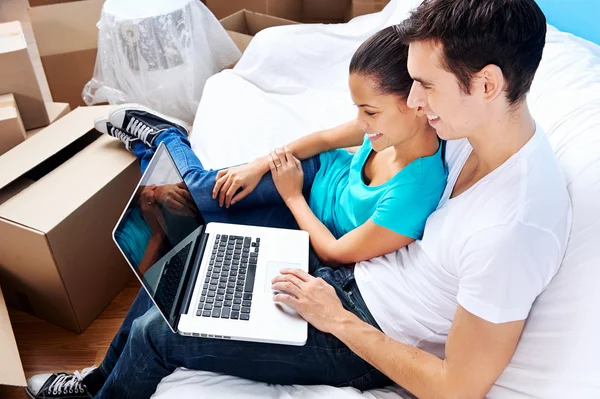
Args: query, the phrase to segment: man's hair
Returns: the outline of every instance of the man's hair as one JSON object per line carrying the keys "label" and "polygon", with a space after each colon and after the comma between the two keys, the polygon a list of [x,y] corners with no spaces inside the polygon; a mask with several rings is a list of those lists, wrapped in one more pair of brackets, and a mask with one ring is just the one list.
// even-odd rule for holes
{"label": "man's hair", "polygon": [[407,69],[408,46],[397,33],[397,27],[391,26],[384,29],[376,33],[364,42],[357,50],[353,56],[350,63],[349,70],[350,74],[356,73],[364,76],[370,78],[376,89],[380,94],[392,94],[402,98],[405,102],[410,92],[413,81]]}
{"label": "man's hair", "polygon": [[502,71],[507,83],[504,88],[509,104],[513,105],[522,102],[530,88],[536,71],[540,63],[545,42],[546,28],[546,20],[544,14],[534,0],[425,0],[399,27],[400,35],[406,43],[418,41],[432,41],[442,46],[441,66],[455,75],[463,92],[470,94],[472,76],[488,64],[497,65]]}

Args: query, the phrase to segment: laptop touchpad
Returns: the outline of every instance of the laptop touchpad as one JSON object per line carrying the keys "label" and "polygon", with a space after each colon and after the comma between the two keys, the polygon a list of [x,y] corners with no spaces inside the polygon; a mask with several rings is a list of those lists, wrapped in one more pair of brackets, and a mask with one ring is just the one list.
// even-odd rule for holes
{"label": "laptop touchpad", "polygon": [[265,292],[270,295],[275,294],[271,287],[272,285],[271,280],[275,277],[281,274],[280,271],[281,269],[290,268],[299,268],[301,264],[293,263],[287,263],[283,262],[269,261],[267,264],[267,270],[265,284]]}

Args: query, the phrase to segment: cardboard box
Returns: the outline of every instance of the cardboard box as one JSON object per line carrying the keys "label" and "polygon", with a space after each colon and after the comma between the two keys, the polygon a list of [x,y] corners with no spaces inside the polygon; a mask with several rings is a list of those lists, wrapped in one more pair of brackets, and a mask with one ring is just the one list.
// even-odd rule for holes
{"label": "cardboard box", "polygon": [[[46,103],[46,108],[48,113],[49,119],[51,124],[55,122],[62,117],[66,115],[70,112],[70,108],[69,104],[65,103],[56,103],[52,102],[50,103]],[[26,139],[30,138],[41,131],[47,127],[42,128],[34,129],[26,131]]]}
{"label": "cardboard box", "polygon": [[76,332],[83,332],[122,289],[132,276],[130,269],[112,239],[112,231],[140,177],[139,167],[133,155],[124,150],[122,143],[112,137],[98,133],[93,128],[94,119],[108,115],[110,106],[78,108],[0,157],[0,266],[0,278],[7,304]]}
{"label": "cardboard box", "polygon": [[240,50],[244,52],[252,39],[258,32],[269,27],[296,24],[297,22],[280,18],[249,11],[247,10],[241,10],[225,18],[221,19],[221,23]]}
{"label": "cardboard box", "polygon": [[86,83],[93,77],[98,41],[98,30],[96,25],[100,18],[102,6],[105,0],[85,0],[37,7],[33,7],[29,11],[32,26],[43,66],[52,96],[53,101],[68,103],[72,109],[84,104],[82,97],[82,91]]}
{"label": "cardboard box", "polygon": [[213,13],[218,19],[222,19],[239,11],[244,9],[272,16],[299,21],[302,15],[302,6],[303,0],[206,0],[205,4]]}
{"label": "cardboard box", "polygon": [[303,0],[302,11],[302,22],[307,23],[343,23],[347,12],[349,0]]}
{"label": "cardboard box", "polygon": [[27,48],[27,44],[19,21],[0,24],[0,94],[13,93],[17,103],[20,114],[26,129],[32,129],[48,125],[48,119],[42,95]]}
{"label": "cardboard box", "polygon": [[3,95],[0,95],[0,156],[25,140],[25,129],[13,94],[7,94]]}
{"label": "cardboard box", "polygon": [[80,0],[29,0],[29,7],[33,7],[56,4],[65,3],[76,1],[82,1]]}
{"label": "cardboard box", "polygon": [[0,360],[0,385],[26,386],[26,381],[16,342],[12,328],[9,316],[1,289],[0,290]]}
{"label": "cardboard box", "polygon": [[388,4],[390,0],[350,0],[350,4],[346,16],[346,22],[357,16],[373,13],[380,12]]}

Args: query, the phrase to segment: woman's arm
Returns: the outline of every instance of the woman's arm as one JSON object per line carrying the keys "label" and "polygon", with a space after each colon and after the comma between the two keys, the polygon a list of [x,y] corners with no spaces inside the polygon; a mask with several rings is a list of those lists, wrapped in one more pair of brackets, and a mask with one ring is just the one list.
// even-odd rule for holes
{"label": "woman's arm", "polygon": [[397,233],[379,225],[370,220],[340,238],[336,239],[323,223],[313,213],[302,195],[286,199],[286,204],[293,214],[301,229],[308,232],[313,249],[320,259],[328,266],[335,267],[346,264],[354,263],[374,258],[397,250],[411,243],[414,239]]}
{"label": "woman's arm", "polygon": [[323,223],[316,217],[302,194],[302,188],[303,174],[299,160],[295,159],[289,150],[285,149],[284,156],[278,158],[278,167],[273,158],[269,159],[270,169],[276,186],[285,203],[292,213],[300,228],[308,232],[313,248],[320,259],[326,264],[333,267],[349,263],[354,263],[390,253],[411,243],[414,239],[397,233],[370,220],[340,238],[336,239]]}
{"label": "woman's arm", "polygon": [[[315,132],[292,142],[286,146],[298,160],[303,160],[324,152],[339,148],[353,147],[362,145],[364,138],[364,132],[356,126],[356,121],[353,120],[330,129]],[[268,154],[253,161],[260,165],[263,174],[269,172],[268,158]]]}
{"label": "woman's arm", "polygon": [[[247,164],[222,170],[218,172],[212,194],[213,200],[218,198],[220,206],[224,205],[228,208],[232,204],[241,200],[254,190],[265,173],[269,172],[268,155],[264,155]],[[339,126],[310,134],[293,142],[288,146],[297,159],[303,160],[315,155],[334,149],[358,146],[363,143],[364,135],[363,131],[356,127],[356,121],[351,121]]]}

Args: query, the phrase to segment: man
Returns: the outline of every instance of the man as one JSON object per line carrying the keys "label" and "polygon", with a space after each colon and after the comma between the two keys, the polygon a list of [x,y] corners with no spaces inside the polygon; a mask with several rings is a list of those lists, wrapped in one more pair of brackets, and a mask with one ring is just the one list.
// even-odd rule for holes
{"label": "man", "polygon": [[292,307],[311,324],[307,346],[296,347],[181,337],[171,333],[155,309],[136,319],[116,363],[105,370],[106,381],[95,372],[81,384],[81,376],[45,376],[37,379],[29,394],[33,397],[42,385],[59,387],[68,383],[85,392],[93,383],[101,387],[98,398],[145,398],[151,396],[160,380],[178,367],[215,371],[272,383],[351,385],[364,390],[389,384],[388,378],[420,397],[483,398],[511,359],[534,299],[543,291],[557,271],[565,251],[571,220],[570,202],[563,177],[544,134],[531,117],[525,100],[541,58],[546,33],[545,17],[534,0],[425,0],[398,29],[398,34],[410,44],[408,66],[414,82],[407,105],[423,109],[440,137],[448,140],[449,183],[437,209],[428,220],[423,239],[395,253],[355,265],[353,276],[336,275],[338,286],[360,294],[355,302],[341,304],[334,288],[323,280],[296,270],[286,270],[274,280],[273,288],[290,293],[276,295],[274,300]]}

